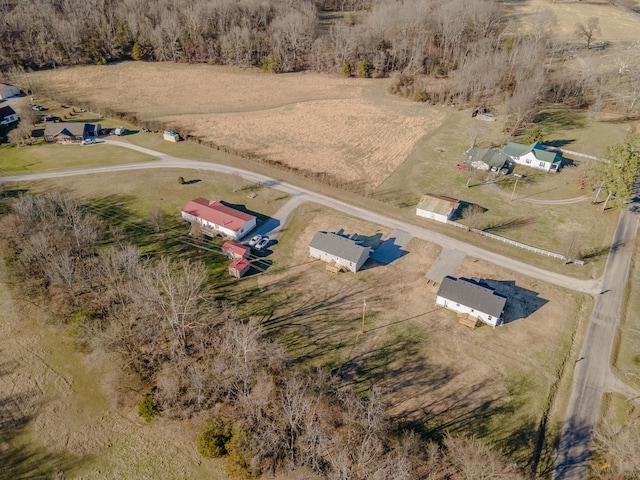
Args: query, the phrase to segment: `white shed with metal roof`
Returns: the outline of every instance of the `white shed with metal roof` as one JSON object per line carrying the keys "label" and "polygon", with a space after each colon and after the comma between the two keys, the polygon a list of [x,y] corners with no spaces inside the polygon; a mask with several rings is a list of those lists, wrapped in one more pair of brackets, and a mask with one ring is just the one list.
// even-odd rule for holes
{"label": "white shed with metal roof", "polygon": [[507,298],[496,293],[494,289],[484,283],[465,278],[455,278],[447,275],[442,281],[436,297],[436,304],[459,313],[468,315],[494,327],[502,323],[502,315]]}

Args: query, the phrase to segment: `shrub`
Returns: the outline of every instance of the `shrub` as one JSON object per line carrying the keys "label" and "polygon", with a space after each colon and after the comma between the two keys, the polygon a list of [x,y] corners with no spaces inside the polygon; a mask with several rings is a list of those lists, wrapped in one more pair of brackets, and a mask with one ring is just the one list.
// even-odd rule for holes
{"label": "shrub", "polygon": [[344,61],[341,68],[343,75],[347,77],[351,77],[352,75],[352,71],[350,62],[346,61]]}
{"label": "shrub", "polygon": [[281,73],[281,62],[279,56],[273,53],[271,53],[265,57],[262,63],[261,68],[266,71],[273,73]]}
{"label": "shrub", "polygon": [[357,77],[362,78],[368,78],[370,75],[371,66],[370,65],[366,60],[363,60],[356,63],[356,71]]}
{"label": "shrub", "polygon": [[251,453],[250,446],[250,433],[243,425],[236,423],[233,427],[231,433],[231,438],[224,447],[229,453],[228,459],[226,467],[226,472],[229,477],[237,479],[246,480],[253,477],[250,466]]}
{"label": "shrub", "polygon": [[149,423],[159,412],[159,408],[154,398],[156,387],[152,387],[145,395],[141,403],[139,404],[138,411],[139,416],[143,418]]}
{"label": "shrub", "polygon": [[183,185],[185,182],[185,181],[184,177],[180,176],[179,178],[178,176],[178,183],[179,185]]}
{"label": "shrub", "polygon": [[145,59],[145,54],[144,50],[140,45],[139,43],[135,42],[132,48],[131,56],[134,61],[140,61]]}
{"label": "shrub", "polygon": [[535,126],[524,135],[522,140],[526,144],[532,144],[536,142],[540,142],[544,141],[545,134],[543,130],[540,126]]}
{"label": "shrub", "polygon": [[197,447],[200,454],[206,458],[216,458],[227,454],[226,444],[231,440],[231,431],[219,417],[211,417],[205,420],[201,431],[198,437]]}

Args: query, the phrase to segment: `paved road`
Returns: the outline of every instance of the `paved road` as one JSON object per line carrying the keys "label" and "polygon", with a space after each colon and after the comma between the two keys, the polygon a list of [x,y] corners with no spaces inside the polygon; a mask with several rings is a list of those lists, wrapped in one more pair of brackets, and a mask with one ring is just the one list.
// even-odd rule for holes
{"label": "paved road", "polygon": [[[599,285],[598,280],[583,280],[548,271],[466,243],[409,223],[355,206],[330,197],[259,174],[229,166],[174,157],[157,151],[118,141],[106,140],[105,143],[139,151],[160,159],[153,162],[96,167],[90,167],[70,170],[0,177],[0,181],[11,182],[38,180],[101,173],[162,168],[191,169],[206,171],[215,171],[227,174],[235,173],[250,181],[264,185],[286,193],[294,197],[300,197],[299,202],[308,201],[323,205],[376,224],[383,225],[389,228],[403,230],[417,238],[460,251],[466,254],[544,281],[560,286],[585,293],[592,294],[598,291]],[[77,148],[100,148],[98,144]]]}
{"label": "paved road", "polygon": [[582,480],[588,477],[588,462],[592,432],[599,419],[603,394],[608,391],[612,380],[608,378],[612,373],[610,367],[613,347],[624,298],[631,259],[634,250],[633,243],[639,225],[639,217],[630,207],[622,213],[614,238],[602,280],[601,293],[597,296],[579,359],[575,362],[574,382],[554,466],[554,480]]}

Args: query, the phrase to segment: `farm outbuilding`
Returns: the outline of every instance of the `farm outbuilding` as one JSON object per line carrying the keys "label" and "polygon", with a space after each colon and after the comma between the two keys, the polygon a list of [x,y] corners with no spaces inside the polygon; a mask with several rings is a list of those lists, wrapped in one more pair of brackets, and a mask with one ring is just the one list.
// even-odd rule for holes
{"label": "farm outbuilding", "polygon": [[173,131],[164,131],[163,134],[163,139],[167,141],[174,142],[178,142],[180,141],[180,137],[178,133]]}
{"label": "farm outbuilding", "polygon": [[196,223],[200,225],[204,234],[212,237],[220,234],[235,240],[239,240],[249,232],[255,228],[257,224],[257,218],[252,215],[223,204],[217,201],[209,200],[202,198],[198,198],[188,202],[181,210],[181,214],[184,219],[192,223]]}
{"label": "farm outbuilding", "polygon": [[8,99],[9,98],[20,94],[20,90],[17,86],[8,84],[0,83],[0,100]]}
{"label": "farm outbuilding", "polygon": [[327,262],[341,265],[353,272],[358,271],[370,256],[371,248],[362,245],[350,238],[330,232],[316,232],[310,246],[310,256]]}
{"label": "farm outbuilding", "polygon": [[222,246],[222,252],[227,256],[234,259],[247,258],[250,254],[250,248],[246,246],[233,242],[225,242]]}
{"label": "farm outbuilding", "polygon": [[234,259],[234,261],[229,264],[228,269],[230,275],[236,278],[239,278],[246,274],[250,269],[250,262],[245,258],[238,259]]}
{"label": "farm outbuilding", "polygon": [[459,201],[450,197],[428,194],[424,194],[417,206],[416,213],[419,216],[446,223],[447,221],[452,219],[460,205]]}
{"label": "farm outbuilding", "polygon": [[476,169],[497,172],[499,172],[505,168],[510,169],[512,162],[511,158],[507,155],[497,150],[489,148],[481,148],[473,147],[466,152],[472,167]]}
{"label": "farm outbuilding", "polygon": [[463,315],[479,320],[494,327],[502,323],[502,315],[507,298],[496,293],[494,289],[484,283],[471,279],[446,276],[442,281],[436,297],[436,305],[439,305]]}

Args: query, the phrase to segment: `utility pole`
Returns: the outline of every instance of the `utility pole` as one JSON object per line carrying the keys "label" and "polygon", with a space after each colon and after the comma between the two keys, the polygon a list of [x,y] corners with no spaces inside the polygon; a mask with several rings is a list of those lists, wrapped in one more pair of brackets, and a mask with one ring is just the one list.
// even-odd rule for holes
{"label": "utility pole", "polygon": [[366,301],[366,297],[363,301],[362,319],[361,332],[363,335],[365,332],[365,319]]}
{"label": "utility pole", "polygon": [[511,195],[511,199],[509,200],[513,201],[516,189],[519,179],[524,177],[524,175],[516,173],[514,173],[514,176],[516,179],[513,190]]}

